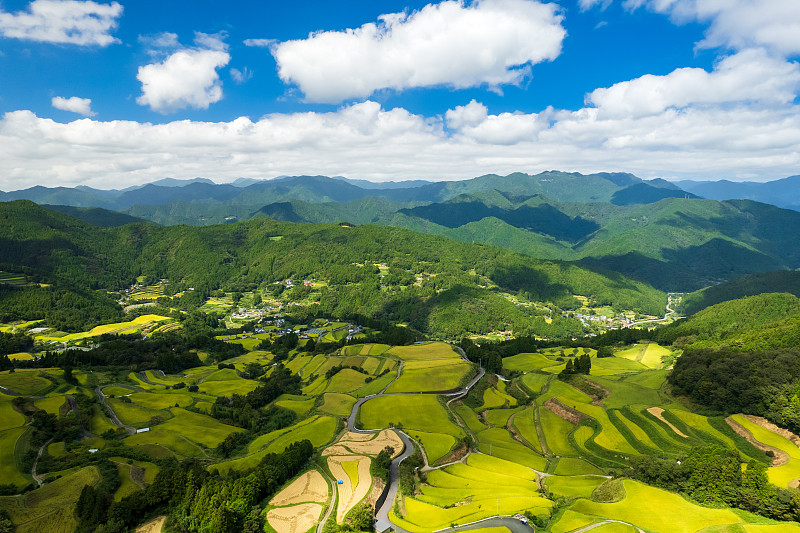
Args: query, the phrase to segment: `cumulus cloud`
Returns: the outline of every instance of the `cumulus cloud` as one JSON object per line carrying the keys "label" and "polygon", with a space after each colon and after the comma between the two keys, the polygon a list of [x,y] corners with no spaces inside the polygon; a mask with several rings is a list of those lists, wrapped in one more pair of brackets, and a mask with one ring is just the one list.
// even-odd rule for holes
{"label": "cumulus cloud", "polygon": [[93,116],[96,114],[91,109],[91,99],[75,97],[66,98],[58,96],[52,98],[51,103],[53,107],[62,110],[77,113],[86,116]]}
{"label": "cumulus cloud", "polygon": [[289,174],[323,174],[382,180],[416,177],[462,179],[487,173],[534,172],[555,168],[571,171],[625,170],[644,177],[773,179],[795,174],[800,166],[800,105],[773,100],[753,105],[740,101],[666,108],[652,114],[616,115],[591,106],[575,111],[549,109],[533,114],[491,113],[478,101],[454,108],[443,117],[429,117],[398,109],[385,109],[371,100],[327,112],[272,114],[255,121],[242,117],[229,122],[175,121],[161,124],[83,119],[61,123],[24,111],[7,112],[0,120],[0,190],[18,189],[34,185],[88,185],[108,188],[139,184],[166,176],[181,178],[201,176],[223,181],[240,177],[263,178]]}
{"label": "cumulus cloud", "polygon": [[558,58],[566,32],[561,24],[563,18],[556,4],[543,4],[533,0],[478,0],[468,5],[462,0],[447,0],[410,13],[383,14],[377,23],[369,23],[353,30],[317,32],[304,39],[273,44],[270,49],[278,64],[279,77],[285,82],[296,84],[309,101],[331,103],[368,96],[379,89],[401,89],[444,85],[460,88],[488,85],[516,84],[529,75],[530,65]]}
{"label": "cumulus cloud", "polygon": [[[706,36],[698,45],[705,48],[724,47],[739,49],[754,47],[765,47],[775,52],[788,56],[800,54],[800,2],[792,0],[625,0],[624,5],[630,9],[634,9],[644,6],[653,11],[669,15],[678,23],[697,21],[710,23]],[[597,0],[582,0],[582,2],[597,3]]]}
{"label": "cumulus cloud", "polygon": [[594,104],[604,115],[623,116],[638,116],[660,113],[671,107],[682,108],[690,105],[721,104],[736,102],[760,102],[785,103],[793,101],[800,88],[800,65],[770,56],[762,50],[746,50],[720,60],[711,73],[699,68],[680,68],[664,76],[648,75],[629,81],[618,83],[609,88],[597,89],[587,96],[587,103]]}
{"label": "cumulus cloud", "polygon": [[117,19],[122,15],[123,7],[118,3],[102,4],[91,1],[64,0],[35,0],[28,5],[27,10],[11,13],[0,10],[0,31],[5,37],[44,42],[82,45],[106,46],[119,41],[110,34],[118,25]]}
{"label": "cumulus cloud", "polygon": [[[224,40],[225,34],[209,34],[195,32],[195,48],[182,48],[169,54],[163,61],[143,66],[138,69],[137,79],[142,83],[142,95],[137,98],[137,102],[161,113],[167,113],[188,107],[204,109],[223,98],[222,86],[217,69],[226,66],[230,60]],[[145,38],[143,42],[168,48],[174,47],[177,41],[173,34],[165,33],[150,39]],[[151,48],[151,55],[165,54],[165,50],[161,48]]]}

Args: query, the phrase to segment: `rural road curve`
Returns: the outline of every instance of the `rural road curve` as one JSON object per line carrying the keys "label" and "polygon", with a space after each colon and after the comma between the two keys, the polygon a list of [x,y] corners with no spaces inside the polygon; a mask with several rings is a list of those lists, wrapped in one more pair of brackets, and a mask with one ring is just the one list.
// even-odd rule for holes
{"label": "rural road curve", "polygon": [[31,474],[36,483],[41,487],[44,483],[41,477],[37,475],[37,469],[38,463],[45,449],[53,440],[53,437],[41,446],[32,467]]}
{"label": "rural road curve", "polygon": [[[405,395],[442,395],[456,398],[466,396],[470,390],[485,374],[485,370],[481,368],[475,377],[464,387],[456,390],[397,393],[388,393],[384,392],[402,375],[404,362],[400,361],[396,377],[385,387],[379,393],[362,398],[355,403],[347,420],[347,429],[352,432],[363,433],[375,433],[382,429],[357,429],[356,422],[358,412],[362,405],[368,401],[382,396]],[[379,520],[384,520],[393,524],[393,528],[396,533],[411,533],[389,521],[389,512],[393,506],[399,486],[399,469],[401,462],[414,453],[414,444],[411,438],[402,431],[394,429],[404,443],[404,451],[393,460],[390,466],[390,479],[387,496],[380,508],[376,510],[375,517]],[[533,530],[532,529],[518,530],[512,529],[513,533],[529,533]],[[517,524],[522,525],[518,520],[510,519]],[[512,524],[504,524],[510,528]],[[464,351],[459,350],[462,356]],[[495,520],[505,520],[499,518]],[[325,523],[324,519],[321,524]]]}
{"label": "rural road curve", "polygon": [[[130,435],[136,434],[136,429],[132,427],[124,425],[119,419],[113,409],[106,401],[106,397],[101,390],[107,386],[111,386],[110,384],[105,386],[100,386],[96,388],[96,392],[101,402],[107,409],[109,413],[113,423],[118,427],[124,428]],[[116,385],[120,386],[124,387],[124,385]]]}

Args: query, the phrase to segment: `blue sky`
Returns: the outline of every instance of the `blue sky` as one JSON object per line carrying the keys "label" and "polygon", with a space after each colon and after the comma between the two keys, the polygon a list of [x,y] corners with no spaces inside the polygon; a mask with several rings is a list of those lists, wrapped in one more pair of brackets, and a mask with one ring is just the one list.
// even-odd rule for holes
{"label": "blue sky", "polygon": [[0,189],[84,184],[107,189],[166,178],[208,177],[222,183],[241,177],[267,178],[286,174],[326,174],[368,179],[463,179],[486,173],[535,172],[550,169],[573,171],[631,171],[643,177],[769,180],[800,173],[800,66],[800,3],[793,0],[579,0],[551,3],[526,0],[415,2],[374,1],[282,3],[269,1],[207,2],[0,0]]}

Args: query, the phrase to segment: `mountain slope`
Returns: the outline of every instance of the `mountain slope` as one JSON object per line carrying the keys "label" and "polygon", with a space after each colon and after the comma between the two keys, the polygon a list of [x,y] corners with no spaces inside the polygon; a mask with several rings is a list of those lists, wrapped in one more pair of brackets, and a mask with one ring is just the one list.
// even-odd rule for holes
{"label": "mountain slope", "polygon": [[[568,309],[580,305],[573,295],[585,296],[598,304],[656,314],[663,311],[665,294],[617,274],[579,267],[571,264],[537,260],[506,250],[482,245],[467,245],[442,237],[418,234],[404,229],[382,226],[341,227],[337,224],[318,225],[283,223],[264,217],[245,222],[202,227],[132,224],[116,228],[98,228],[25,201],[0,204],[0,252],[6,270],[23,269],[62,283],[69,281],[95,287],[125,287],[139,275],[168,280],[175,289],[192,287],[191,298],[201,303],[212,288],[243,291],[264,288],[284,279],[316,279],[325,282],[318,308],[330,316],[349,316],[357,313],[400,321],[409,320],[424,331],[448,336],[470,332],[470,316],[445,311],[465,305],[486,309],[485,328],[551,335],[572,335],[580,332],[578,321],[564,319],[548,324],[543,318],[551,312],[540,305],[515,305],[502,294],[515,294],[522,300]],[[389,278],[359,264],[387,263]],[[445,322],[430,318],[439,315],[450,317]]]}

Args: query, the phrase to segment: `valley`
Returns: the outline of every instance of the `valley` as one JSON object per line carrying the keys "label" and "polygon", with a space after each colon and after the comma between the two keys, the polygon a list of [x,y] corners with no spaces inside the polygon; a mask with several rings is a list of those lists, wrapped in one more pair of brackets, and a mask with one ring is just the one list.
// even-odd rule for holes
{"label": "valley", "polygon": [[[406,195],[396,214],[448,228],[440,237],[382,224],[329,220],[279,221],[265,216],[217,225],[160,226],[89,209],[52,210],[22,199],[0,204],[6,239],[0,241],[0,522],[11,532],[264,531],[278,533],[489,531],[800,532],[800,276],[789,270],[763,271],[750,255],[725,254],[739,246],[784,262],[763,263],[765,270],[793,262],[793,236],[772,233],[770,209],[683,197],[676,191],[637,205],[631,198],[652,187],[631,177],[595,176],[576,197],[558,173],[536,178],[559,202],[481,190],[480,181],[455,187],[421,185],[441,203],[426,202],[413,186],[390,193]],[[448,232],[491,219],[565,250],[562,255],[450,239]],[[531,188],[532,177],[494,178],[494,184]],[[654,271],[629,254],[660,258]],[[677,244],[696,264],[664,251]],[[739,265],[714,274],[715,266],[738,257]],[[709,247],[714,265],[692,246]],[[791,224],[793,214],[779,213],[779,224]],[[600,250],[595,261],[580,250]]]}

